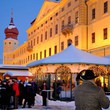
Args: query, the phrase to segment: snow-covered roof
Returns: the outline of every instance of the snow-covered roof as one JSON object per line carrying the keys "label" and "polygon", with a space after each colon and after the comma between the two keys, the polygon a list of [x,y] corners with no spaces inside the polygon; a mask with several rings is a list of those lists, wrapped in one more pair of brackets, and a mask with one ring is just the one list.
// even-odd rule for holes
{"label": "snow-covered roof", "polygon": [[2,75],[5,76],[7,75],[12,76],[33,76],[31,72],[27,71],[7,71]]}
{"label": "snow-covered roof", "polygon": [[19,65],[10,65],[4,64],[0,64],[0,70],[1,68],[10,69],[24,69],[28,70],[29,69],[25,66]]}
{"label": "snow-covered roof", "polygon": [[15,40],[17,39],[10,38],[6,38],[9,40]]}
{"label": "snow-covered roof", "polygon": [[7,27],[9,28],[7,29],[12,29],[16,27],[17,26],[11,25]]}
{"label": "snow-covered roof", "polygon": [[106,56],[104,57],[110,59],[110,56]]}
{"label": "snow-covered roof", "polygon": [[72,45],[70,46],[61,52],[52,56],[36,61],[32,62],[27,65],[27,67],[31,67],[39,65],[48,64],[82,64],[80,63],[87,64],[95,64],[106,65],[110,65],[110,60],[107,58],[96,56],[87,52],[77,49],[75,46]]}

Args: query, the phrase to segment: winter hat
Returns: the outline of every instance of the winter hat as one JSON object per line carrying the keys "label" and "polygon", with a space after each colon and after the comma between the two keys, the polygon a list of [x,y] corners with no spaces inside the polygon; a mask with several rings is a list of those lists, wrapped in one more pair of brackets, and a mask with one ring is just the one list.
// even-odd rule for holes
{"label": "winter hat", "polygon": [[81,79],[85,80],[89,80],[94,79],[97,77],[94,73],[93,70],[83,70],[80,72],[81,76],[80,75]]}

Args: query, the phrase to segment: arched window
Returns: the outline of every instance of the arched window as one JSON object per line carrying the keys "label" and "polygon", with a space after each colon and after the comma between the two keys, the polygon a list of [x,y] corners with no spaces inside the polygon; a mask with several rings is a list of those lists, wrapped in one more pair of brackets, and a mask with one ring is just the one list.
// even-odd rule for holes
{"label": "arched window", "polygon": [[67,44],[69,47],[72,43],[72,40],[70,39],[68,39]]}

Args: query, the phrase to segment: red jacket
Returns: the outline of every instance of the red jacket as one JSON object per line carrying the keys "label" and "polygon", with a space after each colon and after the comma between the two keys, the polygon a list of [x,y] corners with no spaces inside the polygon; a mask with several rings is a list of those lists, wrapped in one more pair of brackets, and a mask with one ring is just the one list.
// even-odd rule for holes
{"label": "red jacket", "polygon": [[19,86],[17,82],[14,82],[13,85],[13,87],[12,87],[15,94],[13,95],[15,96],[19,96]]}

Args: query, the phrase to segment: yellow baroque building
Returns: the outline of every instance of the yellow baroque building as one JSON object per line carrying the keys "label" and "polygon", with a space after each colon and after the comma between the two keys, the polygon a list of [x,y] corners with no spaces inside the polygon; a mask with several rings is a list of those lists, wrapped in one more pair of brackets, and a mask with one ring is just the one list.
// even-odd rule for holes
{"label": "yellow baroque building", "polygon": [[86,51],[99,56],[109,56],[110,54],[110,1],[108,0],[62,0],[54,2],[47,0],[45,0],[37,17],[31,22],[31,26],[26,31],[28,35],[27,37],[27,41],[23,44],[20,46],[18,46],[19,42],[17,38],[19,33],[16,27],[13,22],[13,18],[11,16],[11,20],[9,26],[5,29],[5,33],[6,37],[4,41],[3,63],[4,64],[22,65],[26,65],[31,62],[34,61],[53,55],[60,52],[72,44],[78,48],[82,50]]}

